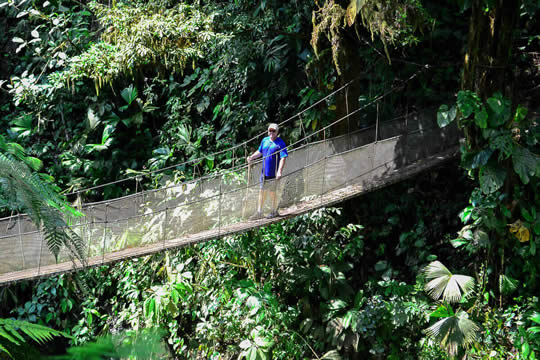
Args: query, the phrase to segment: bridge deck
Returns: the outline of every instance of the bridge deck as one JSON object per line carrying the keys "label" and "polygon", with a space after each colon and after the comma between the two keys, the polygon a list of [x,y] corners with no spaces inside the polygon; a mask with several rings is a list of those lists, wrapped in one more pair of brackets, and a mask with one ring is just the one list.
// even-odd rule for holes
{"label": "bridge deck", "polygon": [[309,200],[299,201],[285,208],[280,209],[280,217],[253,221],[244,220],[239,222],[188,235],[166,240],[143,246],[129,247],[98,256],[88,257],[86,267],[77,262],[69,261],[0,274],[0,285],[5,285],[16,281],[32,279],[79,270],[84,268],[108,264],[132,258],[156,253],[164,250],[178,248],[236,233],[243,232],[285,219],[294,217],[321,207],[329,206],[388,185],[403,180],[453,157],[457,154],[458,147],[455,145],[445,150],[437,153],[411,162],[401,167],[395,168],[389,167],[377,172],[366,181],[365,175],[349,180],[343,185],[334,189],[329,189],[323,194]]}

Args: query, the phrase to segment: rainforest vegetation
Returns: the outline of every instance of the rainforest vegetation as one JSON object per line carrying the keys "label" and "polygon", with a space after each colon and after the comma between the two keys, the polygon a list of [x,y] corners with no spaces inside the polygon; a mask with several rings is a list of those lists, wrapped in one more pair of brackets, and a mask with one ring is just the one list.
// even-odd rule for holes
{"label": "rainforest vegetation", "polygon": [[[42,231],[52,254],[66,247],[84,262],[84,240],[64,225],[66,216],[81,217],[77,202],[100,201],[134,193],[136,189],[121,182],[73,197],[74,192],[135,175],[148,190],[223,170],[256,148],[241,148],[236,152],[220,152],[259,134],[271,122],[282,122],[353,80],[346,97],[337,95],[309,109],[281,130],[281,136],[290,144],[346,115],[347,109],[363,108],[358,126],[413,113],[433,118],[440,127],[456,126],[463,136],[457,157],[412,178],[335,205],[237,235],[222,237],[200,244],[66,274],[0,286],[0,359],[237,359],[540,359],[540,161],[538,117],[540,106],[540,2],[533,0],[287,0],[184,0],[0,0],[0,201],[2,216],[26,213]],[[341,123],[324,132],[324,136],[338,136],[350,130]]]}

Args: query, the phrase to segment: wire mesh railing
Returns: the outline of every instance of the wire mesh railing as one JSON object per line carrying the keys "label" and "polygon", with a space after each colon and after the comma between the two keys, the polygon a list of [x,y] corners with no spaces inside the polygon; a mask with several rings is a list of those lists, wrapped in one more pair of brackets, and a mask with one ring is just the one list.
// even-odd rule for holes
{"label": "wire mesh railing", "polygon": [[[260,180],[261,162],[249,166],[239,166],[195,180],[153,190],[143,191],[121,198],[82,205],[81,210],[86,216],[70,220],[72,230],[85,241],[88,265],[96,265],[153,252],[213,237],[217,237],[259,225],[248,218],[257,210],[261,188]],[[458,140],[458,131],[451,127],[440,129],[434,124],[427,126],[414,118],[401,117],[333,138],[326,138],[306,144],[298,144],[290,149],[284,175],[280,180],[271,180],[270,188],[278,194],[280,208],[289,214],[324,205],[333,199],[329,194],[338,194],[343,189],[354,185],[367,189],[388,175],[456,145]],[[6,229],[0,237],[0,283],[20,278],[30,278],[68,270],[82,266],[73,261],[67,250],[63,249],[56,260],[49,252],[44,238],[25,215],[0,221],[0,229]],[[264,214],[269,213],[271,204],[268,200],[263,207]]]}
{"label": "wire mesh railing", "polygon": [[[422,121],[415,113],[380,122],[378,117],[368,126],[352,130],[350,124],[360,112],[380,100],[396,89],[392,89],[349,112],[348,88],[352,81],[321,100],[345,90],[346,115],[288,145],[289,155],[283,177],[261,185],[260,179],[262,160],[250,165],[239,159],[228,168],[180,183],[171,182],[157,189],[144,189],[141,185],[141,176],[136,176],[78,191],[74,195],[84,217],[66,219],[70,229],[82,239],[85,245],[85,265],[74,261],[69,249],[63,248],[56,258],[49,252],[46,239],[27,216],[21,214],[0,220],[0,283],[50,274],[84,266],[96,265],[140,255],[244,230],[259,225],[248,220],[260,207],[261,186],[278,196],[280,206],[288,215],[333,202],[329,194],[339,195],[342,190],[356,185],[356,193],[361,192],[393,172],[441,152],[457,143],[458,133],[454,127],[439,129],[433,121]],[[120,182],[132,182],[136,193],[115,199],[83,204],[82,199],[98,188],[114,185]],[[347,122],[347,134],[328,138],[331,127]],[[240,148],[259,139],[260,135],[240,144],[212,155]],[[272,212],[270,201],[261,206],[264,213]],[[309,108],[281,123],[282,125],[301,115]],[[417,76],[413,74],[407,81]]]}

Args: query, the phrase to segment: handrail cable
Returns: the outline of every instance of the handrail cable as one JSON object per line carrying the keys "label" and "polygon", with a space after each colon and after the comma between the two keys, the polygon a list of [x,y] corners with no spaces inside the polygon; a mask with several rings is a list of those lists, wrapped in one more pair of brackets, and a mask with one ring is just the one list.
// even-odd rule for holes
{"label": "handrail cable", "polygon": [[[204,156],[182,162],[159,169],[153,170],[148,172],[117,180],[87,188],[77,190],[63,195],[67,196],[72,195],[82,192],[85,192],[131,180],[139,176],[147,176],[181,166],[199,162],[211,156],[214,156],[222,154],[246,145],[251,142],[266,134],[266,131],[265,131],[245,141],[223,150],[217,151]],[[352,83],[361,77],[357,77],[350,81],[331,93],[300,112],[277,124],[281,126],[287,123],[311,109],[347,87]]]}

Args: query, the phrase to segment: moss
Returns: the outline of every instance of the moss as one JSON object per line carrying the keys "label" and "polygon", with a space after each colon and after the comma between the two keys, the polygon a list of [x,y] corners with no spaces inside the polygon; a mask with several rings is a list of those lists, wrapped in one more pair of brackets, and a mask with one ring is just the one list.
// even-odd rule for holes
{"label": "moss", "polygon": [[346,12],[341,6],[332,1],[328,1],[318,10],[313,12],[312,18],[313,26],[311,44],[317,57],[319,57],[321,53],[321,46],[324,39],[328,40],[331,46],[333,62],[338,74],[342,75],[341,66],[345,61],[346,56],[340,29],[344,24]]}

